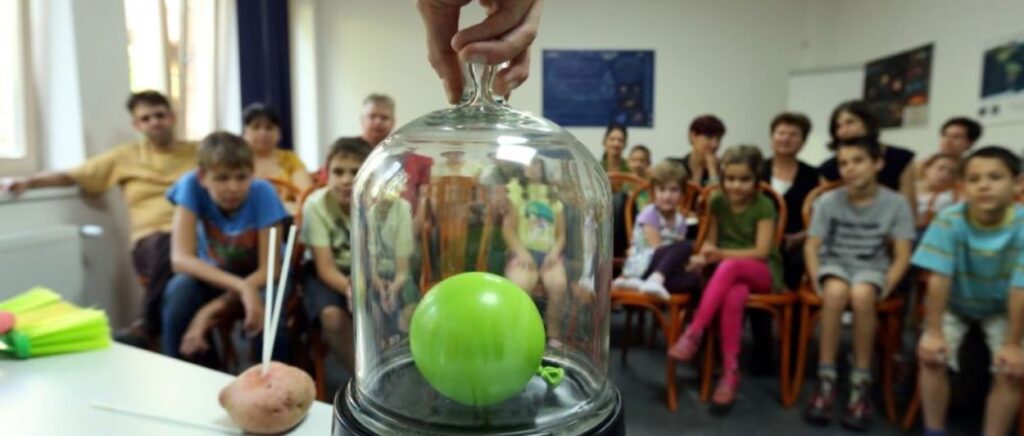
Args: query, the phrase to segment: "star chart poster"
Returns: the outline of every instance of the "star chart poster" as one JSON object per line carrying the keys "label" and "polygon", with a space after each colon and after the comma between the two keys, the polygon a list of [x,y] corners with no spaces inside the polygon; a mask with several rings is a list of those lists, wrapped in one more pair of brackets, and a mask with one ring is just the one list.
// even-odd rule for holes
{"label": "star chart poster", "polygon": [[563,126],[584,126],[603,127],[611,123],[618,123],[633,127],[652,127],[654,122],[653,106],[654,92],[654,51],[578,50],[543,50],[543,115]]}

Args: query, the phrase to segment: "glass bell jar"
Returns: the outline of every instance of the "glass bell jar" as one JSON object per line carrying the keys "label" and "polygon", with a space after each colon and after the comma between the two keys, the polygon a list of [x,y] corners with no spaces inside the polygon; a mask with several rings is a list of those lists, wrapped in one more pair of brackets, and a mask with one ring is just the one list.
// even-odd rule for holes
{"label": "glass bell jar", "polygon": [[334,434],[490,434],[499,435],[624,434],[620,395],[607,376],[608,356],[612,221],[610,187],[603,169],[581,142],[555,123],[509,106],[490,91],[496,69],[491,66],[467,65],[467,92],[462,104],[427,114],[402,127],[375,149],[358,173],[353,193],[352,230],[356,374],[335,399]]}

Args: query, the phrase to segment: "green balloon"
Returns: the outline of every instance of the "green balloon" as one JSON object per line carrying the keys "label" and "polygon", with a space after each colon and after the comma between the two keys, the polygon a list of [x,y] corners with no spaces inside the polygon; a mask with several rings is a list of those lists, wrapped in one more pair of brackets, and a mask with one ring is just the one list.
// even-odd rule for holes
{"label": "green balloon", "polygon": [[540,366],[545,347],[545,333],[542,318],[530,296],[515,284],[500,276],[483,272],[468,272],[453,276],[435,285],[417,306],[410,325],[410,343],[413,359],[419,371],[432,387],[444,395],[460,403],[472,406],[484,406],[499,403],[521,392]]}

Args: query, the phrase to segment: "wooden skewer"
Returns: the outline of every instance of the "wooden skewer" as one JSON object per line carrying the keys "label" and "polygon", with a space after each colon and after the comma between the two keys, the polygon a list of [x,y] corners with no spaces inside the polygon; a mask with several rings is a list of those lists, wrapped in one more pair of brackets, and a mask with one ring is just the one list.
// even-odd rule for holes
{"label": "wooden skewer", "polygon": [[155,413],[130,409],[125,407],[98,403],[92,403],[91,406],[98,409],[152,419],[187,426],[231,434],[241,435],[243,433],[240,429],[218,425],[191,421],[181,418],[162,415]]}
{"label": "wooden skewer", "polygon": [[276,334],[278,329],[281,312],[281,308],[283,304],[283,298],[286,288],[288,277],[290,270],[292,255],[296,233],[296,226],[290,226],[284,257],[282,259],[284,264],[282,268],[282,273],[279,278],[278,286],[275,297],[272,317],[270,323],[269,332],[264,326],[264,336],[270,335],[269,346],[272,349],[276,340]]}
{"label": "wooden skewer", "polygon": [[[274,278],[275,276],[275,256],[277,241],[277,233],[276,225],[270,228],[269,236],[268,251],[267,277],[265,287],[264,306],[264,320],[263,324],[265,329],[270,325],[271,319],[271,314]],[[263,337],[262,361],[261,374],[264,375],[268,373],[271,353],[268,335],[265,330]]]}

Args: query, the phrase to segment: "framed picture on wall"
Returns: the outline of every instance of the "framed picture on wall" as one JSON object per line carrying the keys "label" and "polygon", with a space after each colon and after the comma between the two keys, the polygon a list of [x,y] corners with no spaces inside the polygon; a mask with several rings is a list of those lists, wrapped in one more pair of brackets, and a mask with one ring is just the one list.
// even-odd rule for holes
{"label": "framed picture on wall", "polygon": [[927,110],[929,101],[930,81],[933,45],[927,45],[869,62],[865,67],[864,100],[870,106],[884,128],[922,126],[927,124]]}
{"label": "framed picture on wall", "polygon": [[654,50],[629,51],[613,50],[543,50],[543,115],[563,126],[583,126],[602,127],[614,122],[633,127],[652,127],[654,122],[653,104],[654,96]]}
{"label": "framed picture on wall", "polygon": [[1019,122],[1024,121],[1024,33],[1010,38],[994,41],[983,50],[980,95],[977,114],[980,119],[987,123]]}

